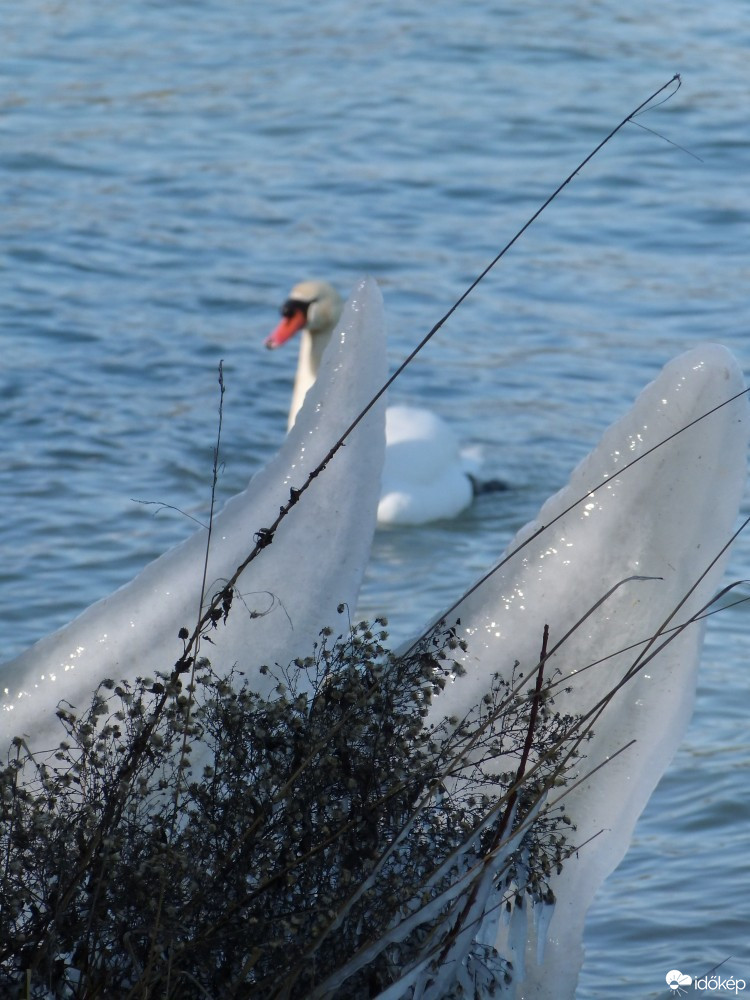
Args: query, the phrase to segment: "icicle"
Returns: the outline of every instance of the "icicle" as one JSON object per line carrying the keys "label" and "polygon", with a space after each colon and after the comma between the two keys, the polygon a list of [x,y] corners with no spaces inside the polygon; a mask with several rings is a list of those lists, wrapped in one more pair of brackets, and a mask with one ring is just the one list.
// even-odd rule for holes
{"label": "icicle", "polygon": [[[236,664],[256,670],[262,663],[288,663],[296,656],[309,654],[322,626],[335,626],[339,601],[353,608],[371,545],[384,445],[384,407],[374,408],[281,525],[274,540],[241,575],[229,619],[212,634],[213,644],[204,651],[223,670]],[[145,568],[134,581],[88,609],[75,621],[0,668],[0,739],[7,741],[17,733],[30,733],[35,748],[55,747],[61,736],[54,709],[63,697],[83,710],[101,679],[130,679],[170,670],[182,652],[177,632],[184,626],[192,630],[197,618],[206,533],[204,529]],[[215,520],[208,572],[209,596],[219,589],[252,547],[254,534],[273,521],[279,510],[386,379],[381,296],[373,281],[366,280],[355,290],[325,356],[320,377],[307,398],[303,413],[275,459],[253,478],[246,490],[229,501]]]}
{"label": "icicle", "polygon": [[548,903],[540,901],[536,901],[533,906],[534,928],[534,932],[536,936],[536,964],[541,968],[543,964],[545,947],[551,921],[555,911],[555,907],[554,903]]}
{"label": "icicle", "polygon": [[[587,711],[609,692],[633,663],[639,651],[617,652],[655,635],[703,573],[707,572],[670,624],[684,622],[712,597],[719,584],[727,556],[710,565],[730,537],[745,485],[749,419],[744,395],[653,451],[654,446],[743,390],[742,374],[730,353],[718,345],[706,345],[676,359],[644,390],[630,412],[607,431],[598,447],[575,470],[568,486],[545,503],[537,519],[521,531],[508,550],[529,543],[449,614],[448,625],[458,618],[469,649],[463,661],[468,674],[435,699],[432,714],[461,716],[482,697],[497,669],[508,678],[517,659],[527,677],[536,665],[543,624],[549,623],[552,647],[621,580],[634,576],[660,579],[632,581],[616,589],[546,663],[545,675],[561,678],[554,710],[576,715]],[[557,903],[548,925],[544,965],[530,941],[525,952],[526,978],[517,985],[524,1000],[565,1000],[573,996],[581,962],[583,918],[599,885],[624,855],[637,818],[674,753],[691,713],[703,626],[693,624],[621,690],[594,725],[594,737],[576,771],[581,777],[607,760],[606,767],[571,791],[562,804],[575,826],[567,834],[570,846],[585,844],[550,881]],[[516,951],[522,944],[521,918],[511,920],[511,944]],[[632,739],[637,742],[616,759],[609,759]],[[508,942],[497,941],[502,955]]]}

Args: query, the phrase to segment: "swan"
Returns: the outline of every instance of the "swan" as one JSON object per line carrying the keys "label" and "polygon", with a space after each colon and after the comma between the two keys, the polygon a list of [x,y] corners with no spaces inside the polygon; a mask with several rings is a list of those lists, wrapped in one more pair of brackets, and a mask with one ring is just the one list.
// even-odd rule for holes
{"label": "swan", "polygon": [[[445,421],[431,411],[404,405],[395,405],[386,409],[386,452],[377,520],[380,525],[416,525],[457,516],[470,505],[476,492],[504,487],[498,483],[478,485],[473,475],[478,463],[461,451],[456,437]],[[267,348],[276,349],[301,330],[299,357],[288,421],[288,430],[292,427],[308,390],[315,382],[323,354],[339,321],[343,306],[342,299],[333,287],[325,281],[307,280],[296,285],[281,308],[281,321],[265,341]]]}

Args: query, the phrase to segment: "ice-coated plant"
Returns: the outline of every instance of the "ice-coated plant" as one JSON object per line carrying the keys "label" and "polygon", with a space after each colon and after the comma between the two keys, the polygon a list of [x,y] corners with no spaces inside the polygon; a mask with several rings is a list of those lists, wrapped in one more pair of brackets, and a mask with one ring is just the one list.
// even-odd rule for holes
{"label": "ice-coated plant", "polygon": [[[634,825],[689,716],[704,617],[721,577],[744,484],[748,418],[741,375],[729,353],[714,345],[670,363],[500,559],[446,614],[447,619],[397,655],[386,651],[383,622],[318,633],[343,598],[353,607],[367,556],[382,439],[382,393],[490,269],[486,269],[385,384],[380,295],[365,281],[353,298],[334,354],[326,354],[328,399],[317,383],[280,454],[213,520],[219,448],[217,442],[209,528],[153,563],[134,582],[4,667],[3,744],[18,731],[0,771],[0,991],[28,998],[199,997],[426,1000],[532,995],[551,1000],[573,996],[580,962],[583,918],[596,889],[622,856]],[[496,257],[491,267],[605,142],[678,78],[674,78],[611,132]],[[52,669],[71,654],[75,661],[56,686]],[[201,653],[215,636],[215,666]],[[284,664],[317,637],[309,656]],[[177,628],[184,647],[173,667]],[[181,626],[200,609],[193,632]],[[608,778],[588,779],[606,765]]]}
{"label": "ice-coated plant", "polygon": [[462,976],[499,993],[513,978],[512,964],[475,937],[484,910],[518,906],[523,896],[550,901],[546,874],[562,865],[569,847],[563,806],[544,807],[546,790],[562,783],[579,753],[575,719],[557,714],[542,662],[525,675],[518,664],[509,682],[496,675],[482,701],[466,717],[427,722],[431,701],[446,685],[460,683],[461,666],[452,654],[465,645],[444,622],[400,657],[387,650],[384,619],[356,624],[337,635],[325,628],[310,656],[283,667],[261,668],[276,684],[268,697],[253,691],[239,671],[220,677],[204,659],[188,677],[180,660],[175,671],[129,684],[104,681],[83,715],[60,705],[60,747],[46,760],[34,754],[17,738],[0,775],[0,987],[31,997],[277,998],[411,996],[418,980],[428,996],[461,996]]}

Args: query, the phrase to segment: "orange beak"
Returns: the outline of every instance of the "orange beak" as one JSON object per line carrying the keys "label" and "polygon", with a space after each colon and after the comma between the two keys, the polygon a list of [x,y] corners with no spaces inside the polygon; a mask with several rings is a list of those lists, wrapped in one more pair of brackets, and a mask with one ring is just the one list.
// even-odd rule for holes
{"label": "orange beak", "polygon": [[[265,346],[270,349],[274,349],[280,346],[288,340],[297,332],[304,327],[306,320],[306,311],[301,308],[289,309],[289,314],[283,314],[281,321],[265,341]],[[286,306],[284,312],[286,313]]]}

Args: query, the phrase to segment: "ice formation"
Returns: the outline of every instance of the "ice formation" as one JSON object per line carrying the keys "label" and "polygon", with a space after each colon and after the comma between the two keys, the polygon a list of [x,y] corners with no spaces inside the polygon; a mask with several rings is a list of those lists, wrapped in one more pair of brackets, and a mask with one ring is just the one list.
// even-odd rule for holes
{"label": "ice formation", "polygon": [[[460,716],[481,698],[495,669],[509,675],[516,660],[530,673],[538,662],[543,624],[550,625],[551,647],[611,589],[630,576],[659,577],[624,583],[568,638],[546,664],[547,677],[557,671],[573,690],[556,698],[555,710],[581,714],[597,704],[634,663],[646,640],[663,628],[682,623],[713,598],[721,580],[727,554],[712,562],[731,537],[745,484],[749,418],[744,394],[650,453],[651,448],[743,390],[742,374],[729,351],[711,344],[678,357],[641,394],[630,412],[606,432],[600,444],[575,470],[568,485],[544,504],[537,518],[517,535],[507,552],[529,542],[452,611],[468,641],[467,674],[435,701],[435,712]],[[551,883],[557,901],[543,942],[537,942],[534,916],[519,909],[508,928],[495,932],[501,954],[513,958],[517,973],[514,991],[518,1000],[566,1000],[573,997],[581,963],[583,920],[598,887],[624,856],[636,821],[676,749],[691,714],[703,628],[693,624],[622,688],[597,721],[578,774],[583,776],[634,739],[636,743],[567,795],[565,810],[577,827],[571,843],[582,844],[595,836]],[[542,961],[537,943],[545,943]]]}
{"label": "ice formation", "polygon": [[[338,602],[354,606],[371,545],[384,447],[384,407],[378,404],[352,434],[349,445],[342,448],[281,525],[274,540],[241,575],[228,622],[213,633],[214,644],[202,650],[215,664],[289,663],[296,655],[307,655],[322,626],[336,622]],[[170,670],[183,651],[177,632],[185,625],[191,632],[198,618],[200,588],[207,533],[203,529],[146,567],[132,582],[88,609],[72,623],[39,642],[17,658],[0,666],[0,740],[6,744],[13,735],[27,733],[34,750],[55,747],[62,736],[54,711],[61,698],[84,708],[100,680],[153,676],[154,670]],[[386,378],[381,295],[374,282],[366,280],[355,289],[325,358],[318,381],[307,397],[304,411],[276,457],[215,517],[207,578],[209,599],[253,548],[253,534],[274,520],[293,486],[297,489]],[[250,612],[267,612],[255,618]]]}
{"label": "ice formation", "polygon": [[[745,398],[741,396],[652,452],[652,447],[743,390],[741,375],[730,353],[710,344],[672,361],[574,473],[568,486],[544,505],[537,519],[521,531],[508,550],[521,549],[452,610],[468,640],[467,675],[435,701],[436,714],[457,714],[479,701],[494,670],[511,670],[516,660],[532,669],[537,662],[543,624],[549,623],[553,645],[613,587],[629,576],[661,578],[628,582],[615,590],[560,647],[546,667],[568,678],[572,693],[558,695],[556,709],[579,714],[598,701],[633,662],[639,651],[618,652],[670,625],[682,622],[710,599],[720,580],[726,557],[711,562],[730,537],[744,487],[749,420]],[[504,931],[486,921],[481,934],[515,962],[515,1000],[566,1000],[573,997],[581,961],[583,920],[596,889],[625,853],[636,819],[673,754],[691,712],[703,627],[694,624],[621,690],[597,721],[582,775],[635,738],[635,744],[569,793],[565,808],[576,825],[576,844],[602,831],[553,880],[556,908],[533,916],[521,908]],[[383,445],[383,410],[377,407],[281,526],[274,541],[243,574],[229,623],[217,631],[210,655],[217,664],[281,662],[308,652],[321,627],[334,621],[338,602],[354,606],[374,527]],[[37,750],[57,742],[55,707],[60,699],[85,705],[95,685],[104,677],[132,677],[170,668],[181,652],[177,631],[196,622],[206,532],[199,533],[146,568],[132,583],[90,608],[74,622],[0,668],[0,738],[28,732]],[[359,285],[300,417],[277,457],[216,518],[209,569],[210,593],[220,587],[251,547],[253,534],[269,522],[385,378],[380,296],[372,282]]]}

